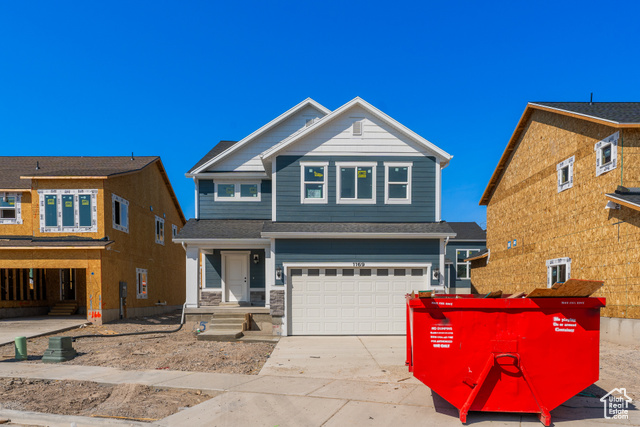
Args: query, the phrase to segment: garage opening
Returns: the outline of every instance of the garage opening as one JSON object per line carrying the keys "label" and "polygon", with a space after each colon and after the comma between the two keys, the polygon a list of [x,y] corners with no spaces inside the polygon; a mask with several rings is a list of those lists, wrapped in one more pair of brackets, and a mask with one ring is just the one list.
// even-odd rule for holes
{"label": "garage opening", "polygon": [[405,295],[413,291],[429,289],[429,267],[394,267],[379,268],[360,267],[346,268],[291,268],[289,272],[289,280],[291,292],[291,334],[296,335],[392,335],[406,333],[405,322]]}

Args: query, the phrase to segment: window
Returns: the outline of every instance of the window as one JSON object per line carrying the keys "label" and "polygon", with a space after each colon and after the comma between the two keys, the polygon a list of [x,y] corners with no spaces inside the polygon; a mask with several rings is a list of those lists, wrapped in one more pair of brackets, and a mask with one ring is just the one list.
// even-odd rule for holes
{"label": "window", "polygon": [[230,183],[214,182],[214,200],[219,201],[260,201],[261,199],[260,183],[254,182],[242,182]]}
{"label": "window", "polygon": [[325,269],[325,276],[337,276],[337,269]]}
{"label": "window", "polygon": [[567,281],[570,277],[571,267],[571,258],[557,258],[557,259],[546,260],[547,274],[547,287],[550,288],[556,283],[563,283]]}
{"label": "window", "polygon": [[575,156],[573,156],[557,165],[558,181],[558,193],[570,188],[573,186],[573,171]]}
{"label": "window", "polygon": [[411,189],[412,163],[397,163],[385,162],[385,204],[411,204]]}
{"label": "window", "polygon": [[137,281],[137,287],[136,289],[137,299],[147,299],[148,297],[147,288],[148,290],[148,283],[147,278],[148,280],[147,270],[138,268],[136,269]]}
{"label": "window", "polygon": [[359,119],[355,121],[354,120],[352,127],[352,132],[353,136],[361,136],[363,132],[363,119]]}
{"label": "window", "polygon": [[464,261],[479,251],[477,250],[462,249],[456,251],[456,263],[457,279],[470,279],[470,261]]}
{"label": "window", "polygon": [[21,194],[15,193],[2,193],[0,196],[0,224],[22,224],[21,209]]}
{"label": "window", "polygon": [[176,238],[178,233],[178,229],[177,225],[172,224],[172,240]]}
{"label": "window", "polygon": [[128,233],[129,232],[128,221],[128,210],[129,202],[126,200],[112,193],[112,219],[113,217],[112,226],[114,229]]}
{"label": "window", "polygon": [[596,152],[596,176],[600,175],[616,168],[617,164],[617,145],[619,137],[619,132],[617,132],[595,144],[594,149]]}
{"label": "window", "polygon": [[40,213],[40,232],[97,232],[97,198],[98,190],[55,189],[57,190],[38,190]]}
{"label": "window", "polygon": [[301,203],[327,203],[327,171],[328,163],[324,162],[307,162],[303,163],[300,163],[301,169]]}
{"label": "window", "polygon": [[375,204],[376,200],[376,162],[371,163],[336,163],[337,179],[337,192],[336,203],[341,204],[351,203],[358,204]]}
{"label": "window", "polygon": [[165,222],[163,218],[156,216],[155,217],[155,242],[159,244],[164,244],[164,222]]}

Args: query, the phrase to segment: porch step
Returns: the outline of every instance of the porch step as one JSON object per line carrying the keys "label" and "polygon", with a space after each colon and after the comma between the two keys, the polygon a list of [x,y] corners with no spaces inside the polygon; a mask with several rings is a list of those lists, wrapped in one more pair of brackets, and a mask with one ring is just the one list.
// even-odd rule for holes
{"label": "porch step", "polygon": [[238,330],[228,331],[224,331],[211,329],[202,333],[197,335],[197,340],[206,341],[234,341],[239,338],[243,337],[243,332]]}
{"label": "porch step", "polygon": [[55,306],[51,308],[50,312],[48,314],[51,316],[70,316],[76,313],[78,306],[77,302],[71,302],[66,301],[62,302],[58,302]]}
{"label": "porch step", "polygon": [[239,301],[241,302],[222,302],[218,305],[221,307],[250,307],[252,303],[244,301]]}
{"label": "porch step", "polygon": [[211,324],[210,322],[209,330],[222,331],[234,330],[238,330],[242,331],[243,330],[243,326],[242,322],[239,323],[235,322],[233,323],[217,323]]}

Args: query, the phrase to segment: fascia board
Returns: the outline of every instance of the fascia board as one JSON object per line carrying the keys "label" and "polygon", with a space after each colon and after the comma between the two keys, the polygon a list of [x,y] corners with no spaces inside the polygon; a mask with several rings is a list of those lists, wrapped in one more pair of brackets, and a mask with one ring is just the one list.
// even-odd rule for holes
{"label": "fascia board", "polygon": [[230,147],[191,172],[191,176],[199,173],[241,148],[249,142],[265,132],[288,118],[305,107],[310,105],[316,108],[325,114],[330,114],[330,110],[310,98],[308,98],[280,115]]}
{"label": "fascia board", "polygon": [[221,245],[219,246],[232,245],[254,245],[262,247],[270,246],[270,239],[217,239],[195,238],[181,239],[177,237],[173,239],[173,243],[200,246]]}
{"label": "fascia board", "polygon": [[260,156],[263,160],[263,162],[306,136],[329,123],[354,106],[358,105],[360,106],[392,127],[412,139],[419,144],[436,155],[438,161],[446,165],[451,160],[452,156],[397,121],[359,97],[357,97],[330,113],[317,123],[317,126],[312,126],[297,135],[293,138],[283,143],[275,145],[261,154]]}
{"label": "fascia board", "polygon": [[621,205],[637,210],[640,210],[640,205],[618,197],[614,194],[605,194],[605,197],[609,200]]}
{"label": "fascia board", "polygon": [[304,239],[322,238],[323,239],[329,238],[338,239],[352,239],[356,238],[363,239],[437,239],[449,237],[455,237],[456,233],[422,233],[418,234],[414,233],[346,233],[334,233],[312,232],[308,233],[288,232],[261,232],[262,237],[275,238]]}

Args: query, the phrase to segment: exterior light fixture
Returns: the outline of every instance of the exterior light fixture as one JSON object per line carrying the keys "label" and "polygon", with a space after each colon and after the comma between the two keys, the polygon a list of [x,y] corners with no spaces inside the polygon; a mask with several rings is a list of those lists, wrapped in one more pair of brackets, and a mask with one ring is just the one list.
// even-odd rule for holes
{"label": "exterior light fixture", "polygon": [[434,268],[432,274],[432,279],[434,280],[438,280],[439,278],[439,270],[438,268]]}
{"label": "exterior light fixture", "polygon": [[253,256],[253,260],[254,264],[258,264],[260,260],[259,255],[260,254],[254,254]]}
{"label": "exterior light fixture", "polygon": [[281,267],[277,267],[275,271],[275,274],[276,280],[282,280],[283,275],[283,271]]}

